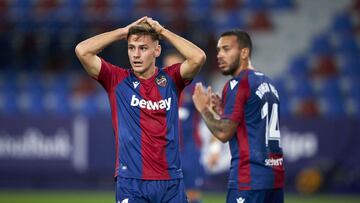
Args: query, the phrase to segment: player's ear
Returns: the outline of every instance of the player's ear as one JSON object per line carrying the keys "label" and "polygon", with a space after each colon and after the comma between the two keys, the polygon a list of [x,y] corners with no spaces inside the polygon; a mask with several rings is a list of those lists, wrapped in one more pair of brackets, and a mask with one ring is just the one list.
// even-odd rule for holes
{"label": "player's ear", "polygon": [[250,50],[249,48],[243,48],[242,50],[241,48],[240,57],[243,59],[249,58]]}
{"label": "player's ear", "polygon": [[157,58],[161,53],[161,45],[159,44],[157,44],[155,48],[155,58]]}

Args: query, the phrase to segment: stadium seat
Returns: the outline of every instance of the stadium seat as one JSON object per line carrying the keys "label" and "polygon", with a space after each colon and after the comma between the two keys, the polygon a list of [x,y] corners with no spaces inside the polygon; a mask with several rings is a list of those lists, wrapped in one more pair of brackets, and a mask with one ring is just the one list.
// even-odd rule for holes
{"label": "stadium seat", "polygon": [[304,55],[299,55],[294,57],[293,57],[290,62],[290,64],[288,70],[290,74],[293,77],[305,77],[309,75],[310,71],[309,61],[307,57]]}
{"label": "stadium seat", "polygon": [[242,20],[241,14],[237,12],[219,12],[221,11],[217,12],[212,15],[212,19],[214,27],[214,31],[215,30],[217,34],[221,33],[226,30],[231,29],[237,28],[241,28],[245,27],[244,23]]}
{"label": "stadium seat", "polygon": [[57,91],[53,92],[47,92],[44,97],[44,107],[49,115],[66,116],[67,116],[71,115],[71,111],[69,101],[69,93],[65,91]]}
{"label": "stadium seat", "polygon": [[9,5],[10,13],[11,18],[15,20],[15,22],[24,21],[31,21],[32,16],[31,15],[35,2],[34,0],[11,0],[13,1],[9,1]]}
{"label": "stadium seat", "polygon": [[349,32],[344,32],[346,33],[340,33],[336,35],[336,39],[337,43],[336,42],[335,48],[337,53],[360,53],[359,43],[356,38],[353,34]]}
{"label": "stadium seat", "polygon": [[199,19],[204,19],[209,18],[210,14],[211,16],[212,6],[213,6],[211,0],[206,1],[202,0],[187,0],[187,17],[188,15],[190,19],[194,18],[194,20]]}
{"label": "stadium seat", "polygon": [[330,42],[329,36],[326,34],[320,34],[316,36],[315,36],[312,41],[310,49],[311,54],[318,55],[331,55],[332,53],[332,46]]}
{"label": "stadium seat", "polygon": [[315,98],[309,98],[307,99],[301,100],[297,103],[295,115],[297,116],[304,117],[315,117],[319,115],[319,110],[320,112],[318,105],[319,107],[318,103]]}
{"label": "stadium seat", "polygon": [[360,64],[360,55],[355,53],[348,53],[346,54],[342,53],[344,54],[339,54],[339,57],[337,57],[338,65],[340,72],[343,75],[351,76],[354,75],[360,75],[360,68],[359,70]]}
{"label": "stadium seat", "polygon": [[71,96],[70,101],[70,107],[72,112],[78,114],[89,116],[95,116],[98,112],[99,108],[98,110],[95,100],[96,102],[96,98],[94,94],[93,95],[89,95],[85,96],[75,95]]}
{"label": "stadium seat", "polygon": [[315,57],[314,64],[314,66],[311,71],[312,76],[321,77],[327,77],[336,76],[338,73],[337,65],[334,60],[334,57],[331,55],[322,55]]}
{"label": "stadium seat", "polygon": [[111,0],[110,3],[110,18],[111,18],[115,21],[119,21],[126,19],[130,17],[131,19],[133,16],[133,12],[135,8],[135,4],[134,0]]}
{"label": "stadium seat", "polygon": [[264,0],[244,0],[243,3],[243,8],[251,11],[262,11],[267,9],[267,8],[266,4]]}
{"label": "stadium seat", "polygon": [[314,97],[314,90],[313,88],[310,80],[309,77],[304,77],[298,76],[300,77],[295,77],[293,78],[294,82],[294,86],[292,92],[294,97],[298,98],[296,99],[304,100],[309,99]]}
{"label": "stadium seat", "polygon": [[317,92],[318,100],[322,109],[323,116],[324,115],[333,116],[337,116],[344,115],[345,113],[343,99],[343,94],[340,89],[339,82],[337,77],[332,77],[334,78],[328,78],[320,79],[316,81],[317,85]]}
{"label": "stadium seat", "polygon": [[0,95],[1,100],[0,103],[0,111],[2,115],[15,115],[19,113],[19,109],[17,103],[13,101],[16,101],[17,93],[18,92],[12,91],[8,91],[6,92],[1,90]]}
{"label": "stadium seat", "polygon": [[334,32],[351,32],[353,28],[353,27],[350,15],[349,14],[344,12],[345,13],[340,13],[335,16],[333,20],[333,23],[332,28]]}
{"label": "stadium seat", "polygon": [[272,28],[272,23],[266,11],[254,11],[256,12],[252,12],[252,15],[250,19],[251,19],[249,23],[248,27],[253,30],[270,30],[268,29]]}
{"label": "stadium seat", "polygon": [[281,106],[280,110],[280,114],[284,116],[288,116],[291,115],[290,104],[289,95],[288,91],[286,87],[285,81],[281,78],[278,78],[274,80],[274,83],[279,95]]}
{"label": "stadium seat", "polygon": [[271,0],[267,1],[267,4],[269,8],[274,9],[289,9],[293,7],[294,5],[294,4],[293,0]]}

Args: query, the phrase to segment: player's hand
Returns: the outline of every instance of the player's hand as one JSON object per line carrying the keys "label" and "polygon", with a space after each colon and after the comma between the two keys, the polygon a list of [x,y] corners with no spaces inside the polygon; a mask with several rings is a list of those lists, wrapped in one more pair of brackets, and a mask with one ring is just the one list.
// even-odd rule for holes
{"label": "player's hand", "polygon": [[134,26],[146,21],[147,17],[148,16],[145,16],[133,22],[125,27],[124,28],[124,29],[126,33],[127,34],[129,30],[130,27]]}
{"label": "player's hand", "polygon": [[161,34],[161,33],[164,28],[158,21],[154,20],[151,18],[147,17],[145,21],[159,34]]}
{"label": "player's hand", "polygon": [[211,96],[210,103],[210,107],[213,111],[219,115],[222,115],[223,111],[221,104],[221,99],[219,95],[220,94],[214,93],[212,91]]}
{"label": "player's hand", "polygon": [[196,83],[194,91],[192,98],[196,109],[200,112],[206,108],[210,105],[210,101],[211,89],[209,86],[206,91],[205,89],[201,82],[200,83]]}

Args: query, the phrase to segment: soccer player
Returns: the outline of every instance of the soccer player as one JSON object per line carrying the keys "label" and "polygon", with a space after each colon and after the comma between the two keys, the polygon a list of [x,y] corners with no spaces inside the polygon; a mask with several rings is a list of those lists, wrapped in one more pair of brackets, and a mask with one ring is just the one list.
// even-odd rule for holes
{"label": "soccer player", "polygon": [[[123,203],[183,203],[187,202],[184,186],[179,151],[178,118],[178,99],[184,87],[190,83],[194,76],[198,73],[206,58],[205,53],[197,46],[160,25],[157,21],[146,16],[125,27],[97,35],[77,44],[75,51],[78,58],[89,75],[99,81],[107,92],[110,101],[116,148],[116,203]],[[132,69],[124,69],[110,63],[97,55],[102,50],[110,44],[120,40],[127,40],[129,61]],[[160,36],[172,44],[186,59],[183,63],[161,68],[155,66],[156,58],[161,54],[161,47],[159,43]]]}
{"label": "soccer player", "polygon": [[[179,108],[179,117],[180,121],[179,125],[180,133],[180,154],[182,166],[184,177],[184,182],[186,189],[186,193],[190,203],[201,203],[201,186],[203,185],[204,177],[204,170],[200,162],[200,156],[202,144],[201,138],[199,132],[201,117],[195,108],[191,98],[194,90],[194,82],[198,80],[198,77],[195,81],[185,88],[182,93],[180,97]],[[164,67],[170,66],[176,63],[181,63],[185,60],[183,56],[174,50],[169,50],[164,53],[163,64]]]}
{"label": "soccer player", "polygon": [[284,198],[283,190],[284,182],[283,156],[281,146],[279,126],[279,95],[272,81],[263,73],[254,70],[251,64],[250,60],[252,48],[252,43],[249,35],[245,32],[238,30],[231,30],[221,34],[217,46],[218,53],[217,57],[220,70],[225,75],[230,75],[233,77],[224,86],[221,99],[222,113],[219,119],[216,119],[215,103],[218,102],[210,87],[206,91],[202,83],[197,83],[194,91],[193,98],[196,108],[200,112],[208,127],[212,131],[213,135],[223,142],[229,142],[232,158],[228,184],[227,203],[239,202],[252,203],[282,203]]}

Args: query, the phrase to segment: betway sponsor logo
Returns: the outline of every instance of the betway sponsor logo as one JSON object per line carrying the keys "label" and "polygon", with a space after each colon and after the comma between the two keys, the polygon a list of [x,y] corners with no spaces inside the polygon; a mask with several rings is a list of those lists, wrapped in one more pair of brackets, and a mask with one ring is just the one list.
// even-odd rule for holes
{"label": "betway sponsor logo", "polygon": [[136,98],[136,95],[132,95],[131,102],[131,106],[138,106],[141,108],[145,108],[149,110],[159,110],[166,109],[166,111],[170,110],[171,104],[171,97],[158,101],[153,101],[141,99]]}

